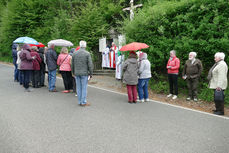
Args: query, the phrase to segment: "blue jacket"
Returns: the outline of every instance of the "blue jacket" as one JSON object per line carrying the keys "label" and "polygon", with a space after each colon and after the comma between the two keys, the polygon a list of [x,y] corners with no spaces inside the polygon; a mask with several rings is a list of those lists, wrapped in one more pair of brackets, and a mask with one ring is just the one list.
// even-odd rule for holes
{"label": "blue jacket", "polygon": [[17,48],[18,44],[13,43],[12,48],[12,54],[13,60],[13,64],[16,64],[17,58]]}
{"label": "blue jacket", "polygon": [[51,48],[50,47],[46,53],[45,52],[46,62],[47,66],[49,71],[52,71],[57,69],[57,59],[58,57],[56,51]]}

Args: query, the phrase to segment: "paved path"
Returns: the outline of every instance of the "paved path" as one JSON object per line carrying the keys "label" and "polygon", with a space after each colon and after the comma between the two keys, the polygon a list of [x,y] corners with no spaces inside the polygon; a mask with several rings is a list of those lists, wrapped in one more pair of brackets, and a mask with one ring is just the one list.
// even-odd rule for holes
{"label": "paved path", "polygon": [[[229,153],[229,119],[223,118],[210,115],[152,102],[140,104],[128,104],[126,95],[119,94],[90,87],[89,86],[88,101],[93,104],[89,107],[79,107],[77,104],[77,99],[73,94],[49,93],[47,88],[36,89],[30,93],[24,92],[24,89],[17,83],[13,82],[12,76],[13,68],[5,65],[0,65],[0,153]],[[60,92],[63,88],[62,79],[57,81],[57,88]]]}

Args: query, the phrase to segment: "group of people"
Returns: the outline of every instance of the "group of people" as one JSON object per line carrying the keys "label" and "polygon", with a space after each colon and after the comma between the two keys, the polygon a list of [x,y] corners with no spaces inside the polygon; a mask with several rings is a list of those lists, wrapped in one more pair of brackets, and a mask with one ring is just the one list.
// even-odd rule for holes
{"label": "group of people", "polygon": [[102,53],[102,68],[106,68],[115,69],[116,71],[115,76],[117,80],[121,80],[122,72],[122,64],[124,63],[125,57],[119,50],[119,49],[115,44],[113,41],[111,47],[107,46],[106,48]]}
{"label": "group of people", "polygon": [[[22,86],[22,83],[26,91],[30,92],[29,83],[32,82],[32,86],[36,88],[44,86],[45,68],[47,65],[48,73],[48,87],[50,92],[56,92],[56,86],[55,88],[57,70],[59,65],[59,71],[62,76],[65,89],[63,93],[73,92],[77,91],[79,105],[86,106],[91,105],[86,101],[87,93],[87,88],[88,80],[92,77],[93,71],[93,65],[90,53],[86,49],[86,41],[80,41],[80,46],[76,49],[71,50],[69,54],[67,48],[63,47],[59,57],[54,49],[56,45],[52,44],[46,48],[38,48],[35,46],[30,47],[30,45],[26,44],[21,48],[17,45],[13,43],[13,61],[15,65],[15,73],[14,77],[15,81],[19,81]],[[116,47],[113,42],[112,45],[113,49],[109,51],[110,57],[113,52],[113,58],[115,58],[115,52],[119,53],[120,61],[115,63],[109,62],[109,66],[114,65],[119,72],[119,78],[127,85],[128,99],[129,103],[145,102],[149,101],[148,90],[148,86],[151,75],[151,64],[147,58],[147,54],[142,52],[138,54],[134,51],[130,51],[129,56],[125,61]],[[201,61],[196,58],[197,54],[196,52],[189,52],[189,58],[185,63],[182,74],[182,78],[187,81],[188,92],[188,96],[186,100],[190,101],[191,100],[197,102],[198,100],[197,90],[199,81],[203,68]],[[209,88],[215,91],[225,91],[227,87],[227,75],[228,67],[224,60],[225,54],[221,52],[215,53],[215,63],[209,72],[208,76],[209,84]],[[178,77],[180,66],[180,60],[176,56],[176,51],[172,49],[166,68],[167,68],[169,85],[169,93],[168,98],[177,99],[178,93]],[[216,109],[212,111],[218,115],[224,115],[224,92],[223,94],[223,100],[219,101],[215,100]]]}
{"label": "group of people", "polygon": [[[224,62],[225,54],[221,52],[219,52],[215,54],[215,63],[209,71],[207,79],[208,79],[209,83],[209,88],[214,90],[214,92],[219,91],[223,92],[222,93],[222,99],[218,101],[215,97],[214,100],[216,109],[212,111],[214,114],[219,115],[224,115],[224,97],[225,99],[224,91],[226,90],[227,86],[227,79],[228,67],[225,61]],[[202,64],[200,60],[196,58],[197,54],[196,52],[190,52],[189,54],[189,58],[185,63],[182,74],[182,78],[187,81],[188,93],[188,97],[185,99],[188,101],[192,100],[196,102],[198,101],[197,92],[198,85],[201,75],[203,68]],[[168,98],[172,97],[172,99],[176,99],[178,95],[178,75],[180,66],[180,62],[179,58],[176,57],[176,52],[177,51],[174,50],[170,51],[170,57],[167,64],[168,74],[168,76],[170,91],[169,95],[167,95]]]}
{"label": "group of people", "polygon": [[92,77],[93,69],[93,65],[90,53],[86,49],[86,41],[80,41],[80,47],[76,49],[70,53],[68,53],[68,49],[64,46],[61,50],[61,52],[58,57],[55,49],[55,45],[51,44],[46,48],[39,48],[39,49],[35,46],[31,46],[25,43],[21,49],[18,44],[13,44],[13,50],[12,54],[14,60],[13,60],[15,67],[14,80],[24,86],[26,92],[31,92],[29,85],[31,81],[34,88],[44,87],[46,65],[48,72],[48,86],[49,92],[57,92],[55,84],[56,84],[56,74],[59,65],[59,71],[63,79],[65,89],[62,93],[67,93],[77,91],[76,97],[78,95],[78,102],[80,106],[88,106],[91,104],[86,101],[87,93],[87,88],[88,80]]}

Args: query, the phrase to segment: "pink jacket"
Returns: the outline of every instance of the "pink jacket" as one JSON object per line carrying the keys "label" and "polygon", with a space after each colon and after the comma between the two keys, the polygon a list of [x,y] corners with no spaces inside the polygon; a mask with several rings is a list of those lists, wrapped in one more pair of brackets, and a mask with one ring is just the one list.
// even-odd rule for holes
{"label": "pink jacket", "polygon": [[[169,59],[167,64],[168,73],[169,74],[178,74],[179,72],[180,65],[180,61],[176,56],[171,60]],[[172,68],[168,68],[170,65],[171,67]]]}
{"label": "pink jacket", "polygon": [[60,67],[60,69],[58,70],[63,71],[71,71],[71,56],[68,54],[60,54],[58,57],[57,61],[57,65],[61,66]]}

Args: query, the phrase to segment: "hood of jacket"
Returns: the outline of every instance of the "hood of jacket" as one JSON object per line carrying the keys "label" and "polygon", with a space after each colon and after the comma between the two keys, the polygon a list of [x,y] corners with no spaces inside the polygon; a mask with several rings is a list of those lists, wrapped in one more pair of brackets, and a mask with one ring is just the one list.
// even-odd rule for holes
{"label": "hood of jacket", "polygon": [[18,44],[13,43],[12,48],[12,50],[17,50],[17,48]]}
{"label": "hood of jacket", "polygon": [[30,53],[30,46],[28,44],[24,44],[23,47],[24,50],[28,50]]}
{"label": "hood of jacket", "polygon": [[141,53],[139,58],[140,62],[142,60],[146,60],[148,57],[146,53]]}
{"label": "hood of jacket", "polygon": [[44,48],[39,48],[38,54],[39,53],[44,54]]}
{"label": "hood of jacket", "polygon": [[133,64],[137,63],[137,59],[135,58],[129,58],[128,61]]}

